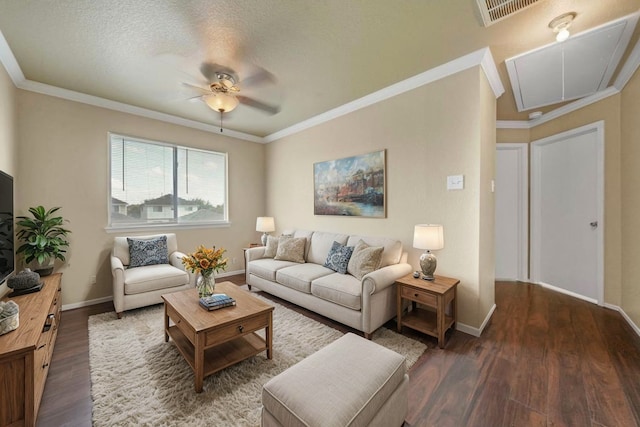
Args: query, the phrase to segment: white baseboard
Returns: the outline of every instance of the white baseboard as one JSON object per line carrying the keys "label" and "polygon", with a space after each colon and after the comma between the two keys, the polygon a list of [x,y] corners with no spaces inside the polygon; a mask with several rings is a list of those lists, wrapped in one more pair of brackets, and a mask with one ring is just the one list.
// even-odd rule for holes
{"label": "white baseboard", "polygon": [[542,282],[530,282],[541,286],[548,289],[564,294],[583,300],[594,304],[598,305],[598,300],[579,294],[569,291],[565,289],[561,288]]}
{"label": "white baseboard", "polygon": [[475,328],[465,324],[456,321],[456,330],[469,334],[476,337],[480,337],[482,333],[492,316],[496,308],[496,304],[494,304],[489,311],[486,316],[480,327],[481,328]]}
{"label": "white baseboard", "polygon": [[[69,304],[63,304],[62,311],[85,307],[102,303],[112,301],[114,297],[110,296],[99,298],[96,299]],[[237,270],[235,271],[230,271],[222,273],[216,274],[216,277],[224,277],[241,274],[245,274],[245,270]]]}
{"label": "white baseboard", "polygon": [[639,337],[640,335],[640,327],[633,322],[633,321],[626,313],[621,307],[612,304],[604,303],[603,307],[617,311],[618,311],[631,327],[636,333]]}
{"label": "white baseboard", "polygon": [[65,304],[62,305],[62,311],[85,307],[102,303],[112,301],[114,297],[110,296],[80,302],[79,303]]}

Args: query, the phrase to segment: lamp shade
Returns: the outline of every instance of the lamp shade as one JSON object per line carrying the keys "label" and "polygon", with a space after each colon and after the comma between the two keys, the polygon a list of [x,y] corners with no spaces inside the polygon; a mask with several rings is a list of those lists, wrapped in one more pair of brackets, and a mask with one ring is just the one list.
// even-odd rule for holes
{"label": "lamp shade", "polygon": [[236,108],[239,103],[239,101],[236,96],[225,93],[214,93],[210,95],[206,95],[204,98],[205,103],[212,109],[216,111],[223,112],[229,112]]}
{"label": "lamp shade", "polygon": [[256,223],[256,231],[263,232],[271,232],[275,231],[275,225],[274,218],[272,217],[258,217]]}
{"label": "lamp shade", "polygon": [[443,249],[444,247],[443,226],[438,224],[420,224],[415,226],[414,231],[413,247],[418,249],[435,250]]}

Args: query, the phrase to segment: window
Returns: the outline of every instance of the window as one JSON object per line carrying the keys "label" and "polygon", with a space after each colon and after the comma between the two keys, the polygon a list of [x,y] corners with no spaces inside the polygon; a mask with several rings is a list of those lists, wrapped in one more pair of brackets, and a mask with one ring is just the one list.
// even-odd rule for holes
{"label": "window", "polygon": [[207,224],[224,223],[228,222],[227,205],[227,154],[183,147],[169,144],[138,139],[110,133],[110,189],[111,205],[109,209],[110,215],[109,227],[132,227],[168,224]]}

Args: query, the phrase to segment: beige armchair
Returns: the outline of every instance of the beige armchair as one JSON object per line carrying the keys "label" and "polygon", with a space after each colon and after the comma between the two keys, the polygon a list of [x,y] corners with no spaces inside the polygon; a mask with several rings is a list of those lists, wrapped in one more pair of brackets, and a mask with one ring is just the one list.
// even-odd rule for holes
{"label": "beige armchair", "polygon": [[115,237],[113,250],[111,256],[111,267],[113,279],[113,302],[118,319],[122,317],[122,312],[136,308],[162,303],[161,295],[187,289],[195,286],[196,275],[186,271],[180,259],[185,255],[178,251],[176,235],[172,233],[143,236],[131,236],[133,248],[130,248],[127,236]]}

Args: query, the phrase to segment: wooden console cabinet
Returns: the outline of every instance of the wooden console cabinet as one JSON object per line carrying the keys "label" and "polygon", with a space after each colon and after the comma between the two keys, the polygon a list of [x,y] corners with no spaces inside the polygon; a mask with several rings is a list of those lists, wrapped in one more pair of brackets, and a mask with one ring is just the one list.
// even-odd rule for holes
{"label": "wooden console cabinet", "polygon": [[54,274],[43,278],[44,285],[41,291],[14,297],[6,297],[2,300],[12,300],[19,305],[19,325],[17,329],[0,336],[0,426],[34,426],[41,400],[57,335],[61,312],[61,274]]}

